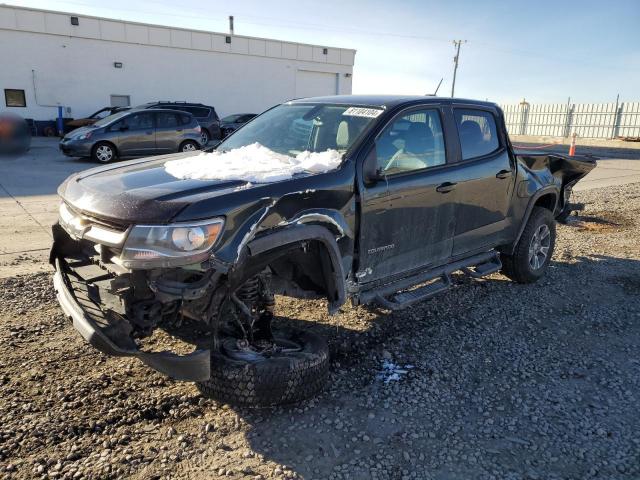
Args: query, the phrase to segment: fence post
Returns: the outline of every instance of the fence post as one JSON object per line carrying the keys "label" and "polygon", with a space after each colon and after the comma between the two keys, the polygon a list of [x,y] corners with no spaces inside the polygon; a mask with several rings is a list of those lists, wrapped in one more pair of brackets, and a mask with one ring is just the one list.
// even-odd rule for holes
{"label": "fence post", "polygon": [[610,138],[612,139],[616,138],[617,134],[617,129],[619,125],[619,93],[616,98],[615,111],[614,109],[613,116],[613,120],[611,130],[611,134]]}
{"label": "fence post", "polygon": [[566,119],[565,120],[564,137],[569,137],[571,133],[571,129],[573,118],[573,113],[575,106],[575,104],[571,104],[567,103]]}
{"label": "fence post", "polygon": [[528,118],[529,107],[529,103],[523,98],[520,104],[520,135],[525,135],[526,133]]}

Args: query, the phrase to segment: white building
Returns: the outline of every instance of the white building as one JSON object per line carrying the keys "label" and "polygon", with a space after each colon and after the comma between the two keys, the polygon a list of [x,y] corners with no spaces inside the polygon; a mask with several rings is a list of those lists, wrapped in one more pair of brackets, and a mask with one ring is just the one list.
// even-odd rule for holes
{"label": "white building", "polygon": [[81,118],[105,106],[135,105],[158,100],[199,102],[214,106],[220,116],[233,113],[258,112],[289,99],[309,96],[351,93],[355,50],[335,48],[211,32],[191,30],[19,7],[0,4],[0,111],[7,110],[38,120],[54,120],[59,106],[64,107],[64,117]]}

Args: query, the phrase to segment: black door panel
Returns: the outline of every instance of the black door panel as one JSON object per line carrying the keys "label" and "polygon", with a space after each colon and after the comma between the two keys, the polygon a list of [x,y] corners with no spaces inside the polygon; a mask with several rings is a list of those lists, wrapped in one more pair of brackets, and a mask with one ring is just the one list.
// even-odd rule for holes
{"label": "black door panel", "polygon": [[482,247],[496,247],[509,240],[511,229],[509,217],[509,206],[515,180],[513,174],[515,168],[506,148],[500,145],[496,119],[491,111],[454,108],[454,115],[460,137],[462,158],[450,180],[457,183],[455,194],[457,205],[455,235],[453,245],[453,256],[459,256]]}
{"label": "black door panel", "polygon": [[445,144],[441,119],[441,110],[432,108],[414,108],[397,115],[376,140],[376,146],[373,152],[381,176],[377,183],[364,189],[362,193],[362,207],[360,247],[360,260],[357,275],[360,282],[370,282],[419,268],[444,263],[452,253],[455,222],[455,181],[451,181],[450,170],[455,167],[446,164]]}

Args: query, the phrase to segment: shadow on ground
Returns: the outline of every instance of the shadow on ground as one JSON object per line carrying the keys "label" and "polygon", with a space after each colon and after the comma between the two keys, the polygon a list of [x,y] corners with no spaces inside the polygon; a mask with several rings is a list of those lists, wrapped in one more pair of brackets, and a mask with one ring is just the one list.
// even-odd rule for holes
{"label": "shadow on ground", "polygon": [[[236,410],[248,425],[247,439],[254,452],[307,478],[410,478],[485,478],[494,470],[545,479],[548,474],[585,478],[595,463],[611,458],[619,449],[637,455],[633,431],[640,427],[631,398],[638,398],[640,391],[635,375],[635,360],[627,355],[640,343],[638,292],[640,281],[640,261],[603,256],[581,257],[576,263],[553,262],[548,277],[535,285],[516,285],[499,276],[478,282],[459,276],[454,290],[406,312],[387,314],[378,311],[369,329],[358,331],[339,326],[305,322],[304,326],[330,339],[333,353],[331,384],[321,398],[304,405],[254,411],[246,409]],[[382,362],[386,359],[406,368],[399,381],[384,382]],[[638,471],[638,464],[624,463],[620,471],[612,461],[603,477]]]}

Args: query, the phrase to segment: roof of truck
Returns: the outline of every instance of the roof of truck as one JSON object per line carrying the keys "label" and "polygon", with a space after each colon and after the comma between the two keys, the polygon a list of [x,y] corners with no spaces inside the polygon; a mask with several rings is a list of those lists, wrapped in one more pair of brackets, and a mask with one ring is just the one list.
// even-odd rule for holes
{"label": "roof of truck", "polygon": [[334,96],[327,96],[303,98],[292,100],[292,102],[301,103],[311,102],[316,103],[346,104],[383,107],[390,108],[401,104],[417,102],[445,104],[454,103],[458,103],[480,105],[494,107],[497,105],[492,102],[458,98],[443,97],[431,96],[427,95],[423,96],[416,95],[412,96],[408,95],[336,95]]}

